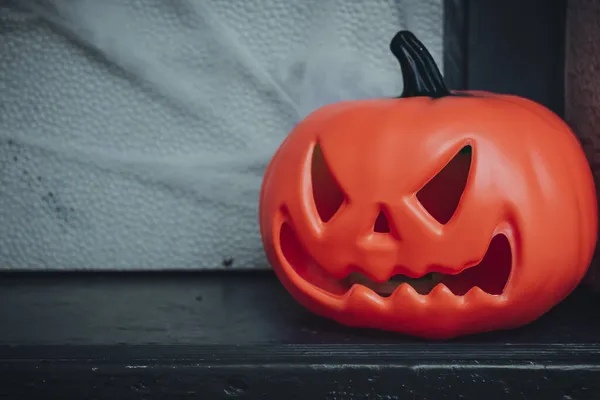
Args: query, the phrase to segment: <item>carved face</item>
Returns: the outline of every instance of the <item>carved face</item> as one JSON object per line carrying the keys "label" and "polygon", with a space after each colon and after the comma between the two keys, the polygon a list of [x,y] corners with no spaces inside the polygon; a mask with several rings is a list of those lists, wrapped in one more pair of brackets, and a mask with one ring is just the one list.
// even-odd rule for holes
{"label": "carved face", "polygon": [[574,135],[560,119],[543,107],[520,97],[481,93],[432,99],[426,96],[346,102],[327,106],[311,114],[290,133],[271,161],[264,178],[260,201],[260,230],[267,255],[284,286],[302,304],[314,312],[348,325],[384,329],[431,338],[447,338],[464,334],[517,327],[534,320],[558,303],[576,287],[587,270],[596,242],[597,216],[595,190],[589,166]]}
{"label": "carved face", "polygon": [[299,124],[279,149],[267,171],[261,195],[261,229],[268,256],[282,282],[301,303],[318,313],[349,325],[375,327],[429,337],[448,337],[460,334],[517,326],[535,319],[559,302],[574,288],[586,272],[596,240],[596,201],[589,167],[574,137],[562,122],[540,106],[509,96],[401,100],[393,99],[343,103],[321,109]]}

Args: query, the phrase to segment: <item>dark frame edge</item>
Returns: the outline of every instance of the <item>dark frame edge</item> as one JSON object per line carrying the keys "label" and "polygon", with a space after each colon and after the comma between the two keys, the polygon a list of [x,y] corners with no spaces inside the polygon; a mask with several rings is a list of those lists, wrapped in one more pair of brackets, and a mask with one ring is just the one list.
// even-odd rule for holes
{"label": "dark frame edge", "polygon": [[467,22],[468,26],[467,61],[467,88],[473,90],[480,90],[517,95],[533,100],[547,107],[561,117],[564,117],[565,104],[566,38],[566,20],[567,0],[489,0],[469,2]]}
{"label": "dark frame edge", "polygon": [[469,29],[468,20],[469,14],[468,10],[469,4],[469,0],[444,0],[443,8],[444,12],[443,39],[444,46],[443,57],[443,63],[444,77],[449,89],[454,90],[466,90],[468,82],[468,39]]}

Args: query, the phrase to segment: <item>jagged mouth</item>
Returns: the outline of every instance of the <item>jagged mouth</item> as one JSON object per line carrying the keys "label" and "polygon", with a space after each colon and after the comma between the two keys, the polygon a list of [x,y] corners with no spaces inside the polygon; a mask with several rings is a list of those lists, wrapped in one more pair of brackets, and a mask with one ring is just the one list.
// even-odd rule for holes
{"label": "jagged mouth", "polygon": [[401,286],[408,285],[416,292],[421,295],[428,295],[436,286],[441,285],[446,286],[455,296],[463,296],[476,287],[491,295],[501,295],[507,286],[511,273],[513,260],[510,242],[504,234],[496,234],[491,240],[485,255],[478,263],[471,262],[465,265],[473,265],[461,269],[451,268],[440,265],[434,265],[429,268],[429,272],[424,276],[416,278],[400,274],[396,274],[384,282],[375,282],[355,268],[353,272],[341,279],[337,279],[329,274],[324,268],[318,265],[302,246],[293,229],[287,222],[281,226],[279,241],[282,255],[293,270],[303,279],[309,283],[333,295],[344,295],[355,285],[361,285],[370,289],[382,297],[389,297]]}

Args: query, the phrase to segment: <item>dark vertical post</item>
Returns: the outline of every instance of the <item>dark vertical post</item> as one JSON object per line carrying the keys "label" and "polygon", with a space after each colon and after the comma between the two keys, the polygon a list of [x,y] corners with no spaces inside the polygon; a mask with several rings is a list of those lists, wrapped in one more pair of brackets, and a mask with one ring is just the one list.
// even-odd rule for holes
{"label": "dark vertical post", "polygon": [[560,115],[564,116],[564,92],[566,0],[487,0],[485,1],[469,1],[468,12],[468,88],[494,91],[520,95],[542,103]]}
{"label": "dark vertical post", "polygon": [[444,12],[443,43],[444,47],[443,60],[443,72],[446,84],[450,90],[462,90],[467,89],[468,77],[468,10],[469,0],[444,0]]}

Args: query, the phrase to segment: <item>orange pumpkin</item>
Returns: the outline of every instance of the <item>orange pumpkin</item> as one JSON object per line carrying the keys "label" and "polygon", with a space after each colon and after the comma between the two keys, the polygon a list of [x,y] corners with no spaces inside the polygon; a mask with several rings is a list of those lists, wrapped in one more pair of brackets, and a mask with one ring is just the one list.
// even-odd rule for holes
{"label": "orange pumpkin", "polygon": [[405,89],[400,97],[341,102],[318,109],[297,125],[278,149],[266,171],[260,196],[260,224],[265,253],[282,283],[298,302],[316,313],[350,326],[377,328],[435,339],[520,326],[541,316],[568,295],[585,275],[594,250],[597,232],[597,202],[590,168],[575,136],[562,120],[543,106],[520,97],[482,92],[449,92],[430,54],[411,32],[401,31],[393,38],[390,48],[401,64]]}

